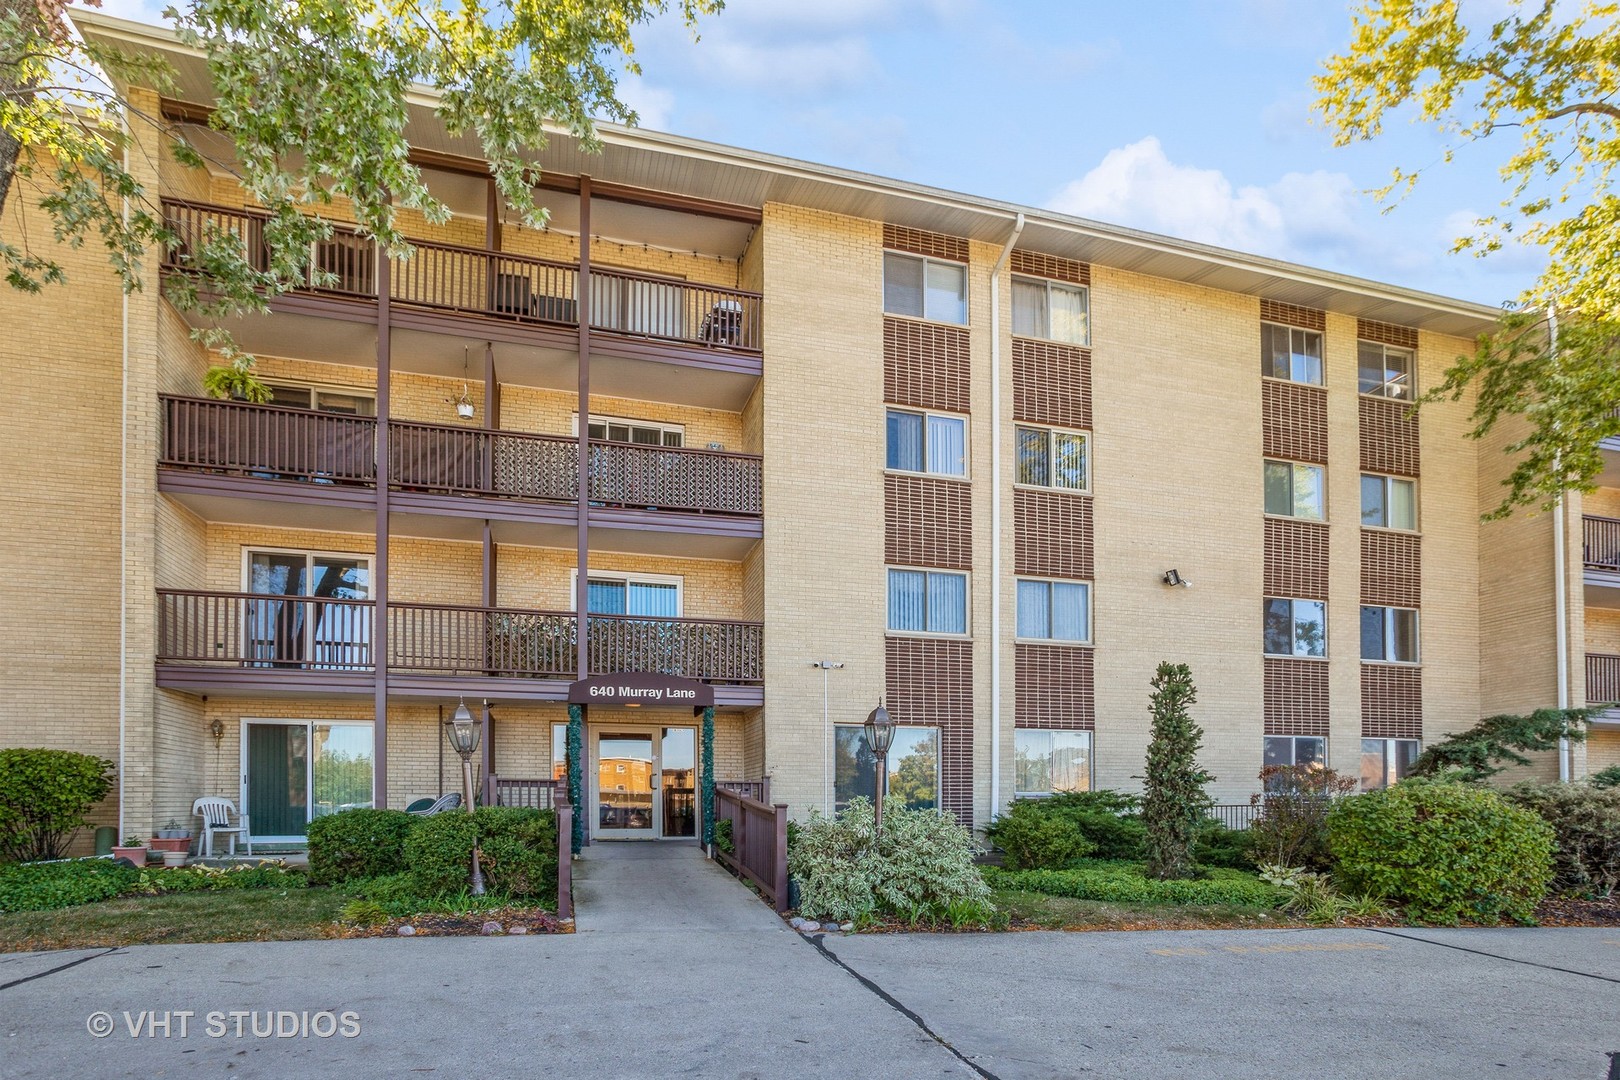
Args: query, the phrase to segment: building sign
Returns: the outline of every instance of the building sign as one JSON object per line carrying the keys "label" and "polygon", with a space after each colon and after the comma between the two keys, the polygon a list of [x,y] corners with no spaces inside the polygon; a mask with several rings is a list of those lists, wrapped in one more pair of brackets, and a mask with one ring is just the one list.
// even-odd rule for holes
{"label": "building sign", "polygon": [[695,680],[652,673],[636,673],[632,672],[594,677],[570,683],[568,698],[569,704],[588,704],[711,708],[714,704],[713,686]]}

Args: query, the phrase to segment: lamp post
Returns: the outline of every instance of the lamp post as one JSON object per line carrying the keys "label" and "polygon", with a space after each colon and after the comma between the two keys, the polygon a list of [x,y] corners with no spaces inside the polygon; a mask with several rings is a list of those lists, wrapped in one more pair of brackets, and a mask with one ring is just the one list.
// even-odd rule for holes
{"label": "lamp post", "polygon": [[894,724],[880,697],[878,705],[868,716],[863,727],[867,743],[877,759],[875,783],[875,833],[880,833],[883,798],[887,775],[886,762],[894,731]]}
{"label": "lamp post", "polygon": [[[472,715],[462,698],[450,719],[445,725],[447,738],[451,746],[462,759],[464,778],[464,806],[470,815],[473,811],[473,799],[474,793],[471,758],[479,744],[480,733]],[[475,837],[471,863],[471,891],[473,895],[484,895],[485,889],[480,866],[480,853]]]}

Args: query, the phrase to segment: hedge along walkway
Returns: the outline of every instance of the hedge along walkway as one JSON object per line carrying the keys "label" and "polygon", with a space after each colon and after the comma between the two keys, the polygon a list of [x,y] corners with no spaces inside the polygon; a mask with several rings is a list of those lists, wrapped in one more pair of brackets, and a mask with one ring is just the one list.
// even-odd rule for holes
{"label": "hedge along walkway", "polygon": [[755,893],[702,855],[696,843],[676,841],[597,842],[585,848],[574,867],[575,932],[716,931],[727,932],[764,931],[787,933],[786,925]]}

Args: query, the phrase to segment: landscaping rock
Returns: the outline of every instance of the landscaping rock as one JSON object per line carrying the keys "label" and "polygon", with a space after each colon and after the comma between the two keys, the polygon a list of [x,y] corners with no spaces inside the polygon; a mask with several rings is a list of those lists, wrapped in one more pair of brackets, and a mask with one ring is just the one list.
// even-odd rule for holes
{"label": "landscaping rock", "polygon": [[410,925],[403,925],[398,928],[396,932],[398,936],[412,936],[417,933],[416,929]]}
{"label": "landscaping rock", "polygon": [[527,935],[529,931],[527,926],[522,924],[515,924],[506,931],[510,935]]}
{"label": "landscaping rock", "polygon": [[486,936],[497,935],[503,933],[503,927],[499,922],[491,921],[485,921],[480,930],[481,935]]}
{"label": "landscaping rock", "polygon": [[854,930],[854,925],[852,921],[846,921],[840,925],[839,929],[844,932],[850,932]]}
{"label": "landscaping rock", "polygon": [[817,932],[822,928],[819,922],[811,920],[805,920],[800,928],[801,932],[808,934]]}
{"label": "landscaping rock", "polygon": [[795,916],[790,921],[790,926],[797,930],[801,930],[806,924],[807,920],[801,917]]}

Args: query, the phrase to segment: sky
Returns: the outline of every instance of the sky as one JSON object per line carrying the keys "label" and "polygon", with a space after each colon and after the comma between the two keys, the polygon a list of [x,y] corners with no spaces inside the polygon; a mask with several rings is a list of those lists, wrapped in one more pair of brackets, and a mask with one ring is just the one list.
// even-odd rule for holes
{"label": "sky", "polygon": [[[1312,76],[1350,40],[1350,4],[1323,0],[1159,0],[1114,5],[1085,0],[729,0],[722,14],[702,21],[698,41],[672,16],[642,29],[637,39],[642,74],[621,83],[621,95],[639,114],[644,127],[1049,209],[1493,305],[1510,300],[1531,283],[1541,264],[1535,251],[1506,250],[1483,260],[1449,251],[1455,238],[1508,194],[1495,173],[1503,146],[1464,147],[1451,164],[1440,162],[1449,140],[1437,130],[1396,120],[1378,141],[1339,149],[1312,116]],[[1414,194],[1386,213],[1372,195],[1395,167],[1429,167]],[[153,0],[103,0],[107,13],[160,23]],[[1505,0],[1472,0],[1471,6],[1497,15]]]}

